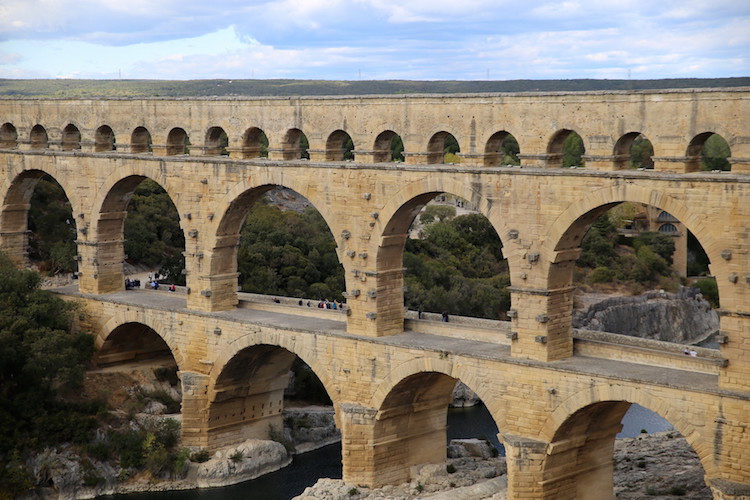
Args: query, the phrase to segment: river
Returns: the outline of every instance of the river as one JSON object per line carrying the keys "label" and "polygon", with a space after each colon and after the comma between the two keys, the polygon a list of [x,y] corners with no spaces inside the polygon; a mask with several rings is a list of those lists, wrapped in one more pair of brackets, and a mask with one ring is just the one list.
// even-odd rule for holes
{"label": "river", "polygon": [[[216,488],[169,492],[143,493],[101,497],[112,500],[288,500],[302,493],[306,487],[313,485],[319,477],[342,478],[340,444],[335,444],[310,452],[295,456],[292,464],[280,470],[250,481],[231,486]],[[474,407],[449,409],[447,422],[448,426],[448,439],[463,438],[481,438],[488,439],[504,454],[503,449],[497,438],[498,429],[485,406],[479,405]],[[636,437],[643,429],[650,433],[668,430],[672,428],[668,421],[640,406],[633,404],[623,419],[623,431],[616,437]]]}

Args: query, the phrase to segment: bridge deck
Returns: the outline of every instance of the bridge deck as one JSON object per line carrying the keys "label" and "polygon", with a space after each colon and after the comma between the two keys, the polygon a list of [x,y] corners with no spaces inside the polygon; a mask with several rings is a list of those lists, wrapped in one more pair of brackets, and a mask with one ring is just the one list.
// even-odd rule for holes
{"label": "bridge deck", "polygon": [[[552,370],[634,382],[686,390],[720,394],[728,394],[750,400],[750,396],[718,389],[718,375],[660,366],[578,355],[565,359],[547,363],[511,357],[510,347],[503,344],[425,333],[430,328],[428,323],[434,323],[436,332],[447,325],[422,319],[421,332],[410,330],[392,336],[372,338],[346,334],[346,324],[340,312],[331,311],[331,319],[301,315],[310,311],[307,307],[291,306],[281,306],[276,309],[288,309],[289,313],[257,309],[239,308],[230,311],[214,312],[191,311],[186,308],[186,298],[183,294],[145,290],[133,290],[95,296],[79,293],[76,284],[51,290],[67,296],[94,297],[98,300],[172,312],[179,311],[201,316],[211,316],[226,320],[271,327],[295,332],[352,338],[365,342],[385,344],[404,348],[447,353],[454,355],[520,365],[543,367]],[[626,350],[633,348],[623,344],[621,349]],[[455,329],[461,329],[462,325],[456,324]]]}

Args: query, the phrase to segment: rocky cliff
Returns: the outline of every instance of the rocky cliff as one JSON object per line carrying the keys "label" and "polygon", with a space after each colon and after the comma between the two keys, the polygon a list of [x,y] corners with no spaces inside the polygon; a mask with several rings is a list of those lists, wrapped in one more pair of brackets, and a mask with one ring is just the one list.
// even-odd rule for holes
{"label": "rocky cliff", "polygon": [[662,291],[651,291],[637,296],[609,298],[591,305],[585,309],[574,311],[573,322],[574,328],[608,332],[666,341],[690,344],[698,342],[719,329],[719,320],[716,311],[712,310],[709,304],[695,288],[683,288],[677,293],[669,293]]}

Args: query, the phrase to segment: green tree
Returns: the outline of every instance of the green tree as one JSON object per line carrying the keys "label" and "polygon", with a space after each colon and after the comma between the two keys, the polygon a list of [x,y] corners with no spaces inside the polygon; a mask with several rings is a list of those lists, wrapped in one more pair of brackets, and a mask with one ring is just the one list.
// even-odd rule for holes
{"label": "green tree", "polygon": [[584,166],[584,162],[582,157],[585,151],[585,150],[582,138],[576,132],[570,132],[562,143],[562,167],[566,168],[573,166]]}
{"label": "green tree", "polygon": [[37,184],[31,197],[30,204],[28,225],[30,233],[29,242],[29,256],[32,261],[40,262],[40,269],[46,269],[53,273],[62,272],[73,272],[75,268],[75,256],[77,252],[75,243],[76,233],[76,227],[70,204],[61,186],[50,175],[45,175]]}
{"label": "green tree", "polygon": [[649,140],[642,136],[638,136],[634,141],[631,147],[630,153],[631,161],[631,167],[635,169],[641,168],[648,169],[654,169],[654,163],[652,157],[654,153],[652,144]]}
{"label": "green tree", "polygon": [[98,411],[98,403],[84,404],[68,403],[59,398],[60,394],[72,391],[81,386],[86,363],[90,361],[94,349],[93,336],[83,333],[70,333],[75,304],[39,288],[42,279],[36,272],[16,269],[6,254],[0,254],[0,426],[4,431],[0,436],[0,491],[16,491],[19,487],[17,472],[7,466],[14,456],[23,458],[24,453],[63,441],[85,442],[96,424],[93,415]]}
{"label": "green tree", "polygon": [[719,134],[713,134],[706,139],[701,152],[701,169],[710,171],[714,170],[727,171],[731,171],[731,165],[728,160],[731,153],[728,143]]}

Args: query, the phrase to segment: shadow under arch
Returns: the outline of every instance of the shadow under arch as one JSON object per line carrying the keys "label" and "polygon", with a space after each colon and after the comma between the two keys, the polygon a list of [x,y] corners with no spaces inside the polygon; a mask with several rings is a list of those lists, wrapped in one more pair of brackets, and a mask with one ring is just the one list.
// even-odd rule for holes
{"label": "shadow under arch", "polygon": [[72,208],[80,205],[75,197],[76,190],[66,186],[66,179],[52,168],[48,171],[36,169],[20,171],[9,184],[0,184],[3,195],[2,211],[0,213],[0,249],[4,250],[17,265],[26,265],[28,257],[29,236],[28,231],[28,219],[31,200],[38,183],[47,176],[61,187]]}
{"label": "shadow under arch", "polygon": [[296,358],[305,363],[318,378],[336,408],[335,392],[326,371],[315,363],[316,358],[313,352],[295,352],[291,346],[284,347],[280,345],[258,342],[249,335],[236,342],[236,349],[229,355],[222,357],[215,365],[216,373],[212,376],[207,388],[207,434],[209,447],[214,448],[241,442],[248,439],[269,439],[271,431],[283,432],[284,391],[289,386],[289,374]]}
{"label": "shadow under arch", "polygon": [[[701,441],[703,431],[684,416],[686,412],[675,405],[670,405],[665,398],[652,394],[646,390],[612,384],[601,384],[594,388],[589,388],[570,397],[549,416],[542,429],[543,439],[549,442],[544,463],[543,488],[546,495],[540,498],[596,500],[614,497],[613,489],[614,462],[613,457],[615,440],[622,427],[621,421],[632,404],[637,404],[657,414],[669,422],[685,439],[698,456],[705,473],[711,472],[711,448],[705,440]],[[683,400],[677,403],[687,405]]]}
{"label": "shadow under arch", "polygon": [[177,360],[173,353],[172,349],[162,337],[151,327],[140,322],[126,322],[117,326],[107,334],[106,338],[97,337],[96,342],[98,348],[93,359],[93,364],[97,367],[108,366],[148,360],[155,361],[161,359],[171,359],[178,366]]}
{"label": "shadow under arch", "polygon": [[112,334],[117,331],[122,332],[127,332],[129,328],[134,328],[137,333],[150,332],[157,336],[161,342],[169,351],[174,359],[178,369],[184,369],[185,360],[181,350],[179,348],[179,342],[168,332],[172,332],[172,328],[158,320],[154,321],[147,318],[135,311],[128,310],[120,313],[116,316],[109,319],[100,329],[94,341],[97,351],[101,350],[111,338]]}

